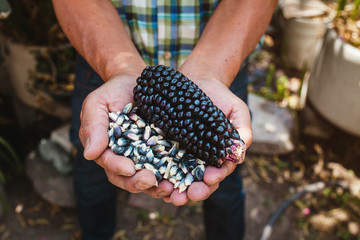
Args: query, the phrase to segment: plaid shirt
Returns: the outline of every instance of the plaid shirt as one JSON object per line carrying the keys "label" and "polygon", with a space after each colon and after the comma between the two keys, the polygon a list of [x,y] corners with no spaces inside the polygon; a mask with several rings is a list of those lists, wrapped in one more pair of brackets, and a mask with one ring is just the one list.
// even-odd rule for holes
{"label": "plaid shirt", "polygon": [[190,53],[197,42],[206,23],[212,14],[216,7],[218,2],[217,0],[202,0],[200,1],[190,0],[112,0],[113,4],[117,8],[125,26],[135,45],[145,61],[149,65],[154,65],[161,64],[175,67],[179,67]]}

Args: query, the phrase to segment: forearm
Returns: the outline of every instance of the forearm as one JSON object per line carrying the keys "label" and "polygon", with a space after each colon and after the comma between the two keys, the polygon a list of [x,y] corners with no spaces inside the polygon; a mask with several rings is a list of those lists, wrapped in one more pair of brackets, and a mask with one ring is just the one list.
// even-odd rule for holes
{"label": "forearm", "polygon": [[109,0],[53,0],[54,7],[57,17],[62,28],[70,41],[77,50],[87,61],[92,67],[102,78],[105,81],[118,74],[125,74],[138,75],[145,66],[144,62],[128,35],[116,10]]}
{"label": "forearm", "polygon": [[259,41],[270,21],[277,0],[222,0],[211,17],[204,30],[195,48],[181,67],[191,79],[199,79],[214,78],[218,79],[229,87],[239,70],[241,64],[245,59],[253,50]]}

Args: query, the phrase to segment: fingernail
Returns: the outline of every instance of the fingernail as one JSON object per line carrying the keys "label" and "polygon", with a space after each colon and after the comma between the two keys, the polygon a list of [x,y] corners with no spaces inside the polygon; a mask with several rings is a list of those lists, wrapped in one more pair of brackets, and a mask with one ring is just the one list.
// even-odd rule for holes
{"label": "fingernail", "polygon": [[171,203],[171,201],[170,196],[165,196],[164,198],[163,196],[163,201],[167,203]]}
{"label": "fingernail", "polygon": [[157,196],[158,198],[162,198],[168,196],[168,193],[167,193],[163,191],[159,192],[158,191]]}
{"label": "fingernail", "polygon": [[135,183],[135,187],[139,189],[140,190],[145,190],[151,187],[151,185],[144,183],[140,181],[139,181]]}
{"label": "fingernail", "polygon": [[89,148],[91,142],[91,138],[89,136],[86,141],[86,146],[85,147],[86,149]]}

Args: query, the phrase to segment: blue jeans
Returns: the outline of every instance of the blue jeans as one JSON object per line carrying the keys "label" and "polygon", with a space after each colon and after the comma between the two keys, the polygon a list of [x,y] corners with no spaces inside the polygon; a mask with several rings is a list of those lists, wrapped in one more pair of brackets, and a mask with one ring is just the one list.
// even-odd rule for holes
{"label": "blue jeans", "polygon": [[[83,233],[83,239],[90,240],[103,240],[110,239],[115,231],[116,221],[116,187],[109,182],[103,169],[94,162],[84,159],[83,154],[83,148],[78,137],[78,133],[80,126],[80,114],[82,103],[87,95],[103,83],[100,77],[90,67],[83,58],[79,57],[76,63],[76,67],[75,72],[76,76],[75,87],[72,99],[72,110],[73,118],[70,133],[71,140],[78,150],[74,168],[74,186],[79,220]],[[220,184],[219,189],[212,194],[203,204],[204,210],[204,220],[207,239],[215,240],[220,239],[235,240],[241,240],[244,232],[244,199],[245,195],[242,186],[242,181],[239,172],[240,165],[236,170],[223,181]],[[245,101],[247,97],[247,72],[245,67],[238,75],[230,89]]]}

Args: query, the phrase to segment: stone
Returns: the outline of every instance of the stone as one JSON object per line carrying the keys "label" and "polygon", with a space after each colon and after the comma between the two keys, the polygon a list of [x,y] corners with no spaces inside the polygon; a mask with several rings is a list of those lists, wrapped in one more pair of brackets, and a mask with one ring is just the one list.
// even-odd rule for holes
{"label": "stone", "polygon": [[38,153],[40,158],[44,161],[50,163],[52,163],[53,166],[59,173],[64,174],[69,174],[73,169],[73,160],[70,155],[61,145],[54,141],[46,139],[41,139],[41,140],[38,146]]}
{"label": "stone", "polygon": [[73,151],[73,144],[71,143],[69,134],[70,130],[70,124],[67,124],[51,132],[50,139],[62,146],[67,153],[71,154]]}
{"label": "stone", "polygon": [[154,198],[144,193],[131,193],[128,200],[128,205],[132,207],[135,207],[143,209],[149,211],[150,213],[154,213],[158,212],[162,215],[166,215],[175,216],[177,212],[178,208],[174,205],[173,204],[164,202],[161,198]]}
{"label": "stone", "polygon": [[58,205],[62,207],[75,207],[75,199],[73,187],[73,175],[64,175],[55,170],[51,163],[43,162],[34,150],[26,157],[25,164],[25,168],[27,176],[29,177],[36,191],[46,200],[54,204]]}
{"label": "stone", "polygon": [[295,142],[297,137],[298,127],[296,120],[290,109],[280,107],[274,102],[258,96],[254,94],[249,94],[249,106],[252,116],[253,142],[247,151],[254,153],[267,154],[271,155],[278,154],[286,154],[292,152],[295,148]]}
{"label": "stone", "polygon": [[5,19],[9,16],[11,12],[11,8],[8,2],[6,1],[0,1],[0,19]]}

